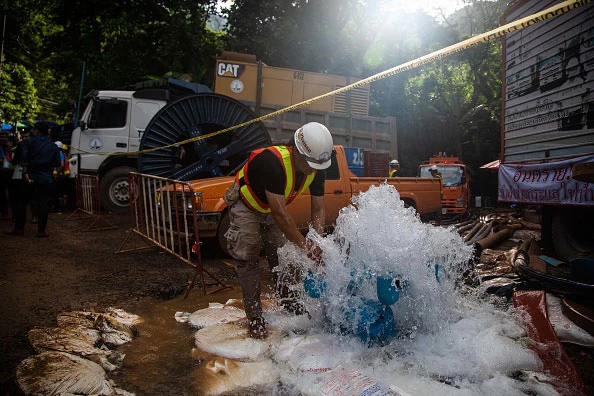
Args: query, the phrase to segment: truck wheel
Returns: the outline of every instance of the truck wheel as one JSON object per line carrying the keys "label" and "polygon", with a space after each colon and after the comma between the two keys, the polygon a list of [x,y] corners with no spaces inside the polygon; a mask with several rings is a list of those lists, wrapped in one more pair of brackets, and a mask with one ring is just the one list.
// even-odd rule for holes
{"label": "truck wheel", "polygon": [[219,226],[217,233],[217,238],[218,244],[221,250],[226,257],[231,257],[228,250],[227,245],[227,239],[225,238],[225,234],[229,228],[230,222],[229,216],[228,212],[224,212],[222,216],[220,221]]}
{"label": "truck wheel", "polygon": [[571,259],[580,258],[594,258],[594,229],[591,225],[594,220],[594,208],[580,208],[565,207],[554,209],[552,215],[552,228],[551,232],[553,242],[556,252],[560,259],[568,263]]}
{"label": "truck wheel", "polygon": [[130,196],[129,192],[128,177],[129,173],[137,170],[128,166],[122,166],[111,169],[103,175],[100,185],[101,191],[101,201],[103,208],[115,213],[125,213],[128,209]]}

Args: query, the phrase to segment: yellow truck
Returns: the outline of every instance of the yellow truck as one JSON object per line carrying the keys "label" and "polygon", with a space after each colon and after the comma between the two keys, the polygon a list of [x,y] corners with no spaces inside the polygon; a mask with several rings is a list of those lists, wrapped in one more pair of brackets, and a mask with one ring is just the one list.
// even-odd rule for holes
{"label": "yellow truck", "polygon": [[[414,208],[424,218],[432,218],[441,211],[441,187],[439,179],[407,177],[388,178],[372,177],[356,177],[349,168],[343,146],[335,146],[331,166],[326,171],[325,196],[326,227],[333,226],[340,210],[351,202],[351,197],[370,188],[370,186],[385,183],[392,185],[396,188],[405,204]],[[227,212],[227,206],[222,197],[227,189],[236,179],[232,176],[225,176],[189,181],[197,195],[198,224],[200,238],[216,238],[221,248],[226,252],[226,242],[224,235],[229,225],[229,218]],[[287,208],[300,228],[306,232],[310,218],[310,193],[306,192],[293,201]]]}

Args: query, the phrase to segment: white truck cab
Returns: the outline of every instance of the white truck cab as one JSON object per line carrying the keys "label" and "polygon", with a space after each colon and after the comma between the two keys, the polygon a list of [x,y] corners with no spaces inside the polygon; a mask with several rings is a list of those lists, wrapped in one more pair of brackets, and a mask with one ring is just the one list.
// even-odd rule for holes
{"label": "white truck cab", "polygon": [[122,212],[126,210],[129,202],[129,196],[127,179],[129,172],[137,169],[137,159],[135,154],[139,148],[141,138],[148,123],[157,112],[168,103],[166,99],[148,98],[136,91],[94,91],[92,98],[82,116],[79,124],[73,132],[71,146],[70,167],[73,178],[77,173],[98,175],[100,180],[101,200],[104,208],[116,212]]}

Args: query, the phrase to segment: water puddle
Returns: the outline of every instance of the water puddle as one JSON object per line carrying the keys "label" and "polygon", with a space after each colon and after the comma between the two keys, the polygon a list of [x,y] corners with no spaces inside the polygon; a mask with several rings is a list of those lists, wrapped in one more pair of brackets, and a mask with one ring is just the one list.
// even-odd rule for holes
{"label": "water puddle", "polygon": [[192,353],[194,346],[194,334],[197,330],[184,323],[177,323],[174,318],[177,311],[191,312],[207,307],[210,302],[225,302],[229,299],[241,298],[241,292],[238,286],[232,290],[226,289],[210,295],[205,295],[198,289],[192,291],[186,300],[181,296],[171,300],[152,305],[148,305],[135,311],[141,318],[143,322],[137,325],[140,335],[130,343],[119,347],[126,355],[123,366],[113,378],[120,387],[138,395],[201,395],[201,378],[196,373],[206,356],[196,356]]}
{"label": "water puddle", "polygon": [[[412,210],[404,208],[392,186],[380,186],[356,197],[356,207],[345,208],[341,213],[334,234],[318,241],[323,246],[325,267],[317,268],[310,263],[300,268],[307,281],[296,286],[295,291],[303,297],[310,315],[295,317],[274,309],[266,311],[265,318],[270,326],[271,335],[256,358],[249,361],[229,360],[230,354],[252,349],[256,344],[238,343],[234,351],[225,350],[218,357],[196,350],[194,335],[198,331],[185,323],[177,323],[174,318],[176,311],[192,312],[207,307],[210,302],[224,303],[231,298],[240,298],[240,287],[206,296],[196,289],[187,300],[179,298],[151,306],[137,312],[145,321],[138,326],[141,336],[121,348],[126,354],[123,367],[114,379],[120,387],[138,394],[184,395],[215,394],[224,389],[231,390],[226,394],[283,395],[318,394],[367,395],[557,395],[552,386],[542,382],[541,364],[537,356],[526,346],[524,329],[518,324],[514,311],[497,309],[465,288],[460,276],[472,253],[455,231],[421,223]],[[299,251],[287,246],[280,250],[280,278],[294,269],[294,263],[306,263]],[[237,386],[258,379],[267,384],[243,388]],[[234,327],[221,327],[216,331],[233,333]]]}

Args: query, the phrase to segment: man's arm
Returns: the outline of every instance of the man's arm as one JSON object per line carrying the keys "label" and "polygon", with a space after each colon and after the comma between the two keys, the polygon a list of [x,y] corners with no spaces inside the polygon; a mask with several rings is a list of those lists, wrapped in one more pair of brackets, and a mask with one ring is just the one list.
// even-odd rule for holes
{"label": "man's arm", "polygon": [[307,248],[306,240],[299,230],[294,220],[288,212],[285,197],[282,195],[272,193],[266,190],[265,193],[274,219],[279,228],[284,234],[287,239],[305,251]]}
{"label": "man's arm", "polygon": [[325,215],[324,200],[324,196],[317,196],[311,195],[311,216],[313,227],[318,234],[323,234],[325,227]]}

